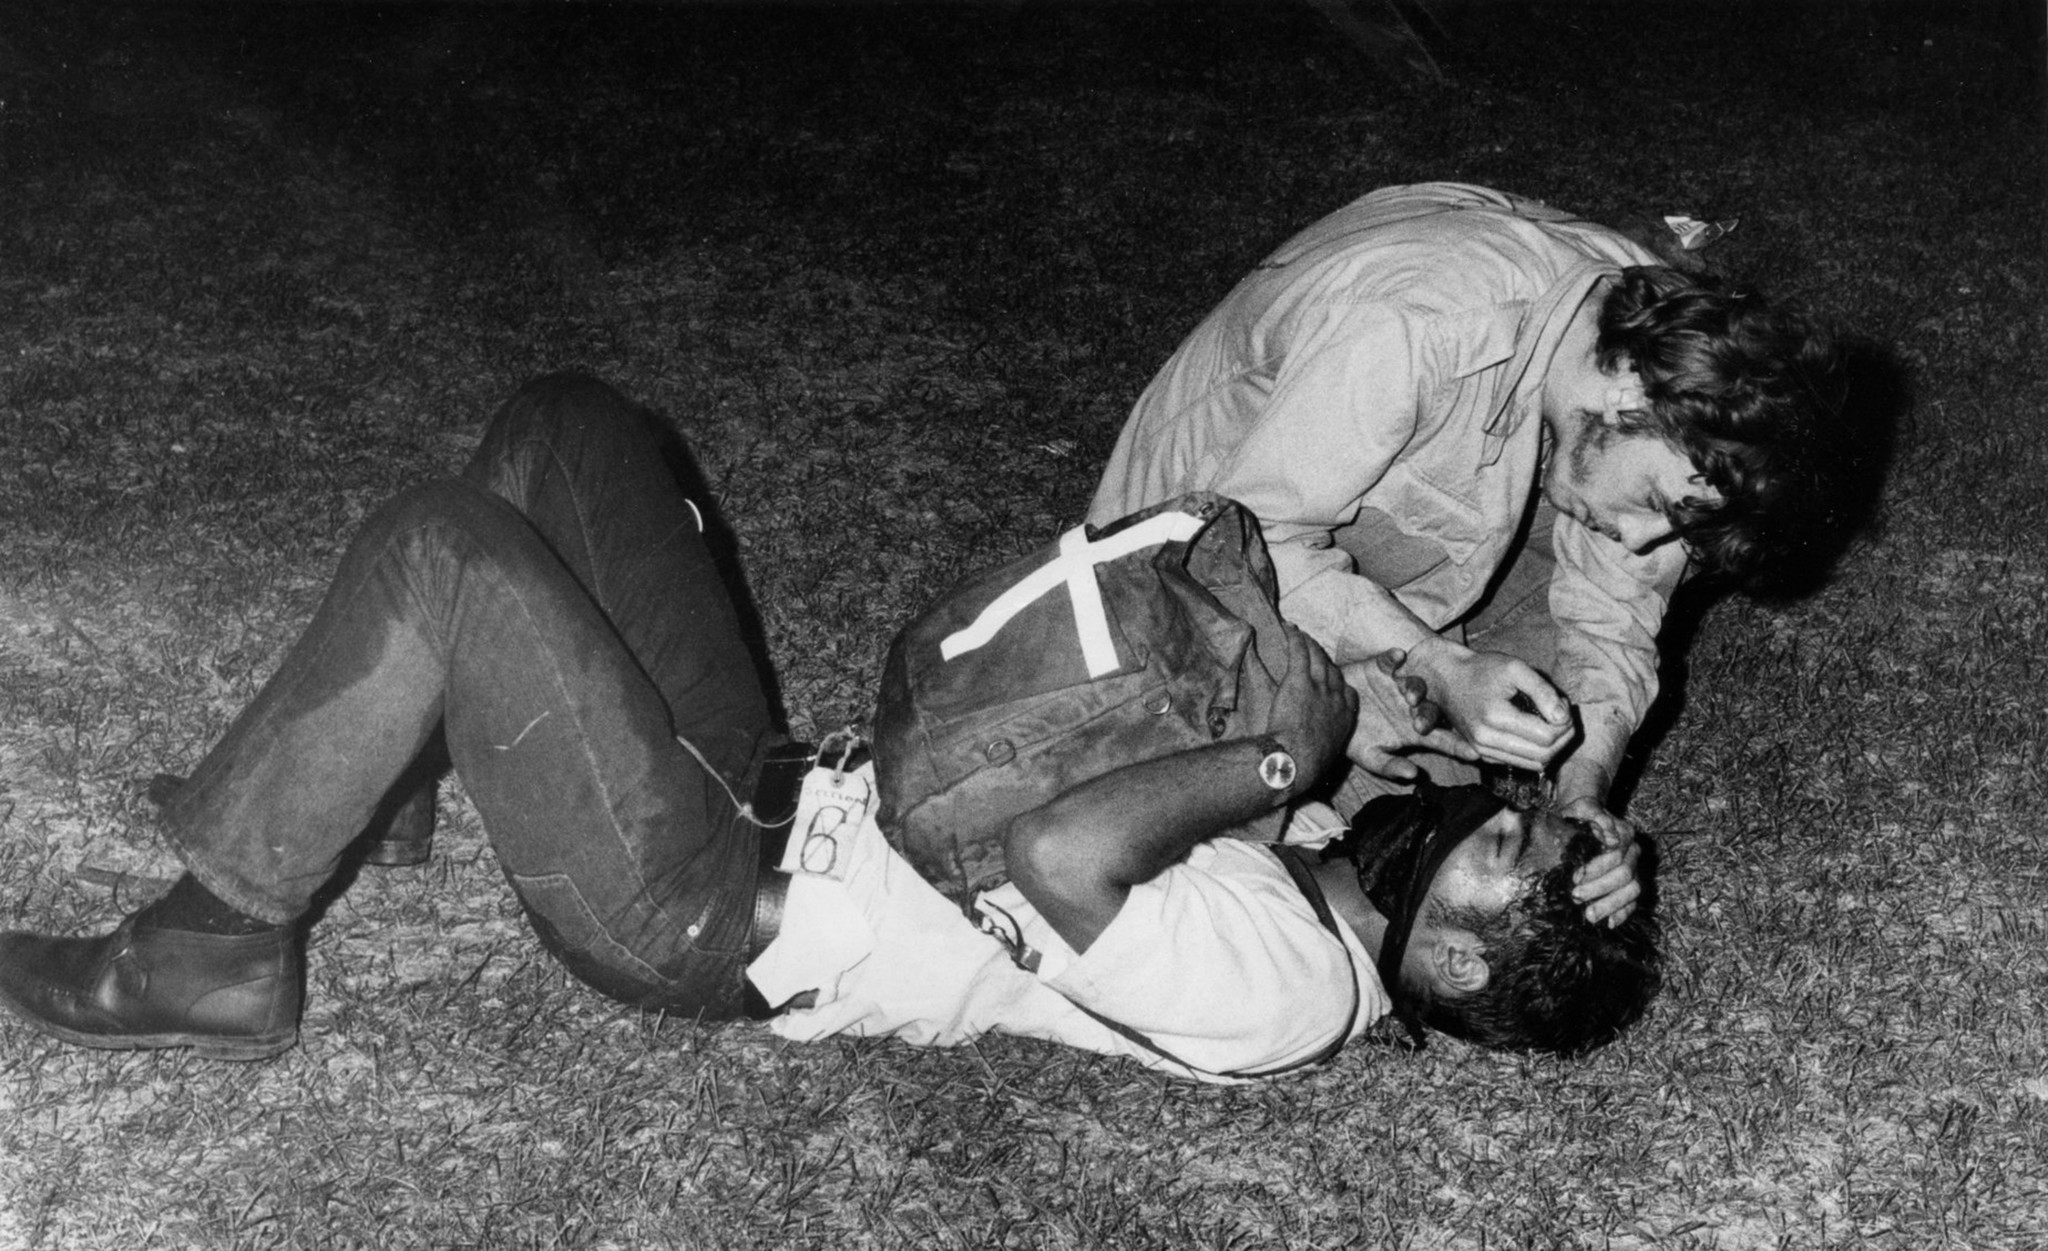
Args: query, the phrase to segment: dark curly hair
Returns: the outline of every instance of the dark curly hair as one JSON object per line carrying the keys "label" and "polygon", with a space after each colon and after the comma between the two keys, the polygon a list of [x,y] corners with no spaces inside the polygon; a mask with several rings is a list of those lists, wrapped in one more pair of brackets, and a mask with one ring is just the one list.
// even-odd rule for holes
{"label": "dark curly hair", "polygon": [[1857,451],[1845,434],[1846,370],[1843,354],[1831,334],[1747,289],[1725,289],[1714,278],[1643,265],[1624,269],[1599,309],[1596,361],[1604,371],[1631,365],[1640,377],[1648,408],[1623,428],[1656,433],[1683,450],[1721,500],[1680,502],[1670,517],[1687,546],[1710,568],[1741,577],[1817,546],[1848,519],[1842,497]]}
{"label": "dark curly hair", "polygon": [[1491,1048],[1576,1055],[1608,1043],[1641,1017],[1662,984],[1658,926],[1643,908],[1617,927],[1585,920],[1584,904],[1572,899],[1573,873],[1602,849],[1592,832],[1583,828],[1569,840],[1561,863],[1531,883],[1515,903],[1496,911],[1449,909],[1436,920],[1469,930],[1480,938],[1489,970],[1487,984],[1477,992],[1451,999],[1412,983],[1407,987],[1422,1022],[1442,1032]]}

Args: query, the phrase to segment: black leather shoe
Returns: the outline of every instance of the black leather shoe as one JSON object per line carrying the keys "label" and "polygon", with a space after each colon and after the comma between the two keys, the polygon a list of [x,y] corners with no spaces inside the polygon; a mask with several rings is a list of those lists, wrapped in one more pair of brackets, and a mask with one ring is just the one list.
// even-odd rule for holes
{"label": "black leather shoe", "polygon": [[388,811],[382,808],[374,815],[368,828],[364,863],[382,867],[405,867],[425,863],[430,859],[436,816],[436,788],[430,784],[413,792],[403,803]]}
{"label": "black leather shoe", "polygon": [[191,1047],[204,1058],[243,1061],[269,1058],[295,1045],[303,996],[302,972],[296,926],[247,935],[225,936],[155,928],[132,915],[111,933],[98,938],[54,938],[19,932],[0,934],[0,1006],[47,1034],[76,1045],[110,1049]]}
{"label": "black leather shoe", "polygon": [[[363,835],[365,842],[363,863],[380,867],[406,867],[422,864],[430,859],[436,816],[436,787],[430,782],[412,792],[404,802],[391,807],[380,807],[373,815]],[[179,775],[160,773],[153,776],[144,789],[145,797],[158,808],[168,806],[187,779]]]}

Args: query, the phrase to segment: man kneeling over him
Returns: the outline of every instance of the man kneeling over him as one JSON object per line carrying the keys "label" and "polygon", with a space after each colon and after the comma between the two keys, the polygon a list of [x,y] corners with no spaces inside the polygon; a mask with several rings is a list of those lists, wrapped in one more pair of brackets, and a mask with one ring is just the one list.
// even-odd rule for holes
{"label": "man kneeling over him", "polygon": [[[1572,823],[1503,807],[1474,788],[1381,800],[1323,857],[1212,836],[1298,797],[1352,738],[1358,697],[1317,645],[1297,631],[1270,738],[1227,741],[1113,770],[1014,820],[1006,847],[1013,881],[979,896],[972,922],[885,843],[873,816],[873,765],[796,750],[776,728],[726,592],[644,412],[593,379],[554,375],[529,385],[496,416],[463,476],[411,489],[375,513],[351,542],[320,609],[271,679],[166,804],[163,823],[188,870],[166,894],[99,938],[0,935],[0,1006],[56,1039],[107,1049],[190,1047],[209,1059],[260,1060],[295,1045],[303,994],[303,917],[360,836],[368,864],[414,861],[426,854],[434,781],[416,763],[438,738],[479,812],[501,866],[543,945],[594,989],[646,1010],[712,1019],[767,1015],[782,1036],[893,1035],[917,1044],[960,1044],[991,1030],[1057,1040],[1206,1080],[1255,1076],[1322,1059],[1393,1009],[1487,1045],[1571,1052],[1605,1041],[1638,1017],[1659,983],[1652,922],[1636,913],[1635,846],[1605,849]],[[1426,721],[1433,710],[1385,664],[1370,692]],[[1305,895],[1283,857],[1321,886],[1327,909]],[[1297,764],[1276,786],[1274,751]]]}

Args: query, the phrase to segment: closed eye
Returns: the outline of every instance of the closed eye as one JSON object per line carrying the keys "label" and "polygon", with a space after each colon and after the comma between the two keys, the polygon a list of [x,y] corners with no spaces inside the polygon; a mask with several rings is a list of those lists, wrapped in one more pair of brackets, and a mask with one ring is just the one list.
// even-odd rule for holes
{"label": "closed eye", "polygon": [[1519,866],[1528,848],[1528,839],[1525,831],[1518,826],[1501,832],[1498,836],[1497,848],[1499,855],[1511,868]]}

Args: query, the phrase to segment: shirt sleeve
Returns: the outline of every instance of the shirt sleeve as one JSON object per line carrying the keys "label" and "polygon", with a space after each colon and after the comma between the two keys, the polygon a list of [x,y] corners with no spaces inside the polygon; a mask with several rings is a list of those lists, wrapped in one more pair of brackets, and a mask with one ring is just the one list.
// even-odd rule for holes
{"label": "shirt sleeve", "polygon": [[1213,844],[1214,855],[1176,866],[1134,889],[1116,918],[1087,951],[1049,977],[1048,984],[1082,1008],[1137,1034],[1172,1059],[1212,1074],[1257,1073],[1313,1059],[1348,1030],[1355,1033],[1386,1012],[1385,999],[1369,969],[1355,961],[1351,947],[1325,928],[1269,851],[1244,844]]}
{"label": "shirt sleeve", "polygon": [[1568,517],[1560,517],[1552,539],[1558,563],[1550,591],[1551,612],[1559,627],[1557,677],[1564,691],[1579,707],[1585,739],[1577,750],[1611,774],[1659,691],[1656,640],[1670,596],[1686,567],[1688,556],[1681,542],[1668,542],[1640,556],[1592,532]]}
{"label": "shirt sleeve", "polygon": [[1431,631],[1388,591],[1358,573],[1349,555],[1333,543],[1333,531],[1358,519],[1361,501],[1415,437],[1423,398],[1432,389],[1421,360],[1425,329],[1390,305],[1376,303],[1333,306],[1318,325],[1290,344],[1259,405],[1257,420],[1228,461],[1220,465],[1208,488],[1240,501],[1259,519],[1274,563],[1283,614],[1319,641],[1339,664],[1362,660],[1390,647],[1407,647]]}

